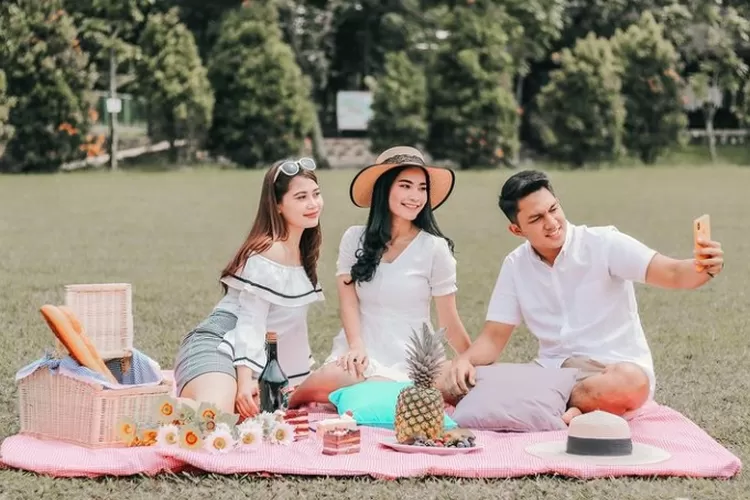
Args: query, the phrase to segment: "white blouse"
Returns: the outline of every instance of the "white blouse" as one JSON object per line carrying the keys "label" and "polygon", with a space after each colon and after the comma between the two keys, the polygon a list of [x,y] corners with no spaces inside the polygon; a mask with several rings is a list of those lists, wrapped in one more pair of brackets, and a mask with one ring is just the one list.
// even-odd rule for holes
{"label": "white blouse", "polygon": [[[414,329],[420,331],[424,322],[432,328],[430,315],[432,297],[448,295],[457,292],[456,275],[456,260],[450,251],[447,241],[424,231],[420,232],[392,263],[380,262],[371,281],[357,284],[355,288],[359,300],[360,332],[369,360],[369,367],[365,373],[365,377],[380,376],[395,380],[408,380],[406,360],[406,349]],[[337,275],[347,275],[356,261],[356,251],[361,248],[365,226],[353,226],[346,231],[341,240],[337,264]],[[349,347],[343,328],[334,339],[332,352],[326,362],[331,362],[347,352]]]}
{"label": "white blouse", "polygon": [[307,313],[310,304],[324,300],[322,289],[313,286],[302,266],[286,266],[257,254],[248,258],[240,275],[226,277],[220,280],[228,286],[228,292],[214,308],[232,312],[238,319],[235,328],[226,333],[218,349],[232,356],[235,366],[241,365],[246,366],[259,374],[266,365],[265,336],[267,331],[277,332],[278,360],[292,387],[302,382],[309,374],[313,361],[308,338]]}

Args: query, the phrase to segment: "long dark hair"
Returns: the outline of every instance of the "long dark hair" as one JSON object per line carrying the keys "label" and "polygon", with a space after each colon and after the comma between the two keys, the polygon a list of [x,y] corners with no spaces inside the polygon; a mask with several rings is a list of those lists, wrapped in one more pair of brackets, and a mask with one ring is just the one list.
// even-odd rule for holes
{"label": "long dark hair", "polygon": [[[283,161],[279,161],[267,172],[264,178],[256,217],[248,236],[235,255],[221,272],[221,278],[241,272],[247,259],[253,254],[261,253],[267,250],[275,241],[284,240],[288,237],[288,227],[286,221],[276,208],[288,190],[293,177],[300,176],[310,179],[318,183],[314,172],[300,168],[296,176],[291,176],[281,173],[275,183],[274,178],[277,169]],[[318,285],[317,266],[322,238],[321,228],[319,223],[316,227],[304,229],[300,242],[300,252],[303,267],[314,288]],[[227,286],[222,282],[223,291],[227,293]]]}
{"label": "long dark hair", "polygon": [[[392,216],[389,205],[390,190],[398,175],[407,168],[415,168],[410,166],[392,168],[382,174],[374,184],[371,205],[366,226],[362,248],[358,250],[356,254],[357,260],[350,270],[351,281],[347,284],[370,281],[374,275],[385,251],[387,243],[391,240]],[[430,201],[430,177],[424,169],[427,184],[427,202],[413,222],[415,226],[424,231],[433,235],[444,238],[448,243],[451,253],[455,248],[452,240],[443,235],[434,216]]]}

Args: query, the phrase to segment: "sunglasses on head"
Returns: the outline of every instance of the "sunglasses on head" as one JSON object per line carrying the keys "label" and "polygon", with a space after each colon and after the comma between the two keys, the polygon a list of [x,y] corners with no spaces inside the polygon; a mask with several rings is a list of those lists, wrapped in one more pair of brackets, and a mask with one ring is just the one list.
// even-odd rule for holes
{"label": "sunglasses on head", "polygon": [[299,173],[300,169],[304,169],[310,171],[314,171],[316,168],[316,163],[312,158],[304,157],[296,161],[288,160],[279,165],[274,176],[274,184],[278,178],[280,173],[282,172],[288,176],[293,176]]}

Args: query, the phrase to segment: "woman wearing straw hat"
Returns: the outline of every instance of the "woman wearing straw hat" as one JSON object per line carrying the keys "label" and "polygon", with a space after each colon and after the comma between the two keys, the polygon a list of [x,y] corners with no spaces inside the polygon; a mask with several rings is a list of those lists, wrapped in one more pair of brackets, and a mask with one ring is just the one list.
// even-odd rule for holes
{"label": "woman wearing straw hat", "polygon": [[340,304],[340,315],[343,327],[333,341],[333,349],[324,366],[301,384],[290,399],[290,407],[312,402],[327,402],[330,392],[366,379],[409,381],[406,368],[406,346],[413,331],[421,328],[424,323],[430,324],[430,305],[434,298],[440,327],[446,327],[446,337],[453,349],[460,353],[469,347],[470,339],[459,317],[456,306],[456,265],[452,241],[442,234],[432,213],[447,200],[454,186],[455,176],[451,170],[427,165],[421,153],[415,148],[398,146],[381,153],[373,165],[366,167],[356,175],[350,186],[350,196],[355,206],[370,209],[366,225],[353,226],[346,230],[340,242],[336,273]]}

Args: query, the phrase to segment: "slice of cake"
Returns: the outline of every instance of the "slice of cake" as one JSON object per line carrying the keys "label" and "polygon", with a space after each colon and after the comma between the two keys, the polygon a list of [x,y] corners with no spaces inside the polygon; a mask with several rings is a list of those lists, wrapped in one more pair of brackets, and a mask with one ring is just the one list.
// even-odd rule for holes
{"label": "slice of cake", "polygon": [[308,438],[310,429],[309,424],[309,418],[308,411],[304,409],[298,409],[296,410],[287,410],[284,416],[284,421],[295,427],[295,441],[297,441]]}
{"label": "slice of cake", "polygon": [[326,432],[323,436],[323,446],[322,453],[326,455],[339,455],[357,453],[360,451],[361,438],[359,429],[334,429]]}
{"label": "slice of cake", "polygon": [[341,417],[321,420],[316,423],[316,431],[317,435],[322,436],[327,432],[334,430],[357,430],[357,423],[350,411],[346,411]]}

